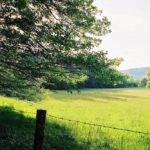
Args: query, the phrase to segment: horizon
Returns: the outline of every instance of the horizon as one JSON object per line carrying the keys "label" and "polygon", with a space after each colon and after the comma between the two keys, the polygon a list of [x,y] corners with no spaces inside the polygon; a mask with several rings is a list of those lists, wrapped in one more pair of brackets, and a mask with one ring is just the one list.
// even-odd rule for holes
{"label": "horizon", "polygon": [[150,68],[150,67],[134,67],[136,68],[132,68],[122,69],[118,69],[119,71],[123,71],[135,69],[141,69],[146,68]]}
{"label": "horizon", "polygon": [[102,10],[103,10],[103,16],[107,17],[111,23],[110,30],[111,28],[112,32],[102,38],[102,44],[100,45],[100,49],[103,50],[108,51],[108,57],[111,58],[116,58],[116,57],[120,58],[120,57],[124,59],[124,60],[118,69],[121,70],[125,70],[133,68],[138,68],[150,66],[150,52],[149,54],[150,46],[149,42],[150,26],[150,11],[148,7],[150,5],[150,1],[146,0],[137,0],[129,1],[123,0],[119,1],[113,0],[95,0],[94,4]]}

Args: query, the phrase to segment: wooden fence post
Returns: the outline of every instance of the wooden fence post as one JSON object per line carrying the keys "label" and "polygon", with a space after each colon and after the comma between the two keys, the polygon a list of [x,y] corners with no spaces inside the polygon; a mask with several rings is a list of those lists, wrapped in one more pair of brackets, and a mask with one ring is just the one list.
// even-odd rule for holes
{"label": "wooden fence post", "polygon": [[44,137],[44,131],[46,116],[46,110],[37,110],[36,119],[36,127],[35,131],[34,144],[33,149],[36,150],[42,150],[43,141]]}

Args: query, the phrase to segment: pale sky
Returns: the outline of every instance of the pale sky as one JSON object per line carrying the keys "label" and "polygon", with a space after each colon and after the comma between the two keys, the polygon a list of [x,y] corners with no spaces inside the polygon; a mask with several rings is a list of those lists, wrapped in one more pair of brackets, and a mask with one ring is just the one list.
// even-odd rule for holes
{"label": "pale sky", "polygon": [[150,0],[95,0],[95,4],[101,9],[103,10],[103,15],[108,17],[108,18],[111,22],[111,27],[112,33],[109,34],[104,37],[103,36],[103,41],[100,47],[100,49],[107,50],[109,54],[109,57],[123,57],[125,61],[121,64],[119,69],[124,69],[140,67],[150,67]]}

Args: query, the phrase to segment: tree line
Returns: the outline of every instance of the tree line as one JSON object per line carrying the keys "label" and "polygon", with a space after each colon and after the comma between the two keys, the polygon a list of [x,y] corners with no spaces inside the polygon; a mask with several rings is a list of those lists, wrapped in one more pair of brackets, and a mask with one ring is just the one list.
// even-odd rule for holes
{"label": "tree line", "polygon": [[150,88],[150,69],[148,70],[147,81],[147,87]]}

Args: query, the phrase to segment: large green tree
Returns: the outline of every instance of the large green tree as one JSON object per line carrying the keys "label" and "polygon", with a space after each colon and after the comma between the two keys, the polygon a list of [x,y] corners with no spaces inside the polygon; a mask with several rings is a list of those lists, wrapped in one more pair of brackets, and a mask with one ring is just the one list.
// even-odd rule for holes
{"label": "large green tree", "polygon": [[95,46],[99,46],[101,42],[101,36],[102,36],[110,32],[110,23],[106,17],[101,17],[101,19],[96,18],[97,14],[101,15],[102,11],[93,5],[93,0],[0,0],[0,14],[1,12],[0,37],[1,41],[0,46],[0,94],[4,93],[13,96],[20,96],[26,99],[26,93],[30,93],[30,98],[36,89],[39,93],[39,87],[45,83],[54,84],[61,80],[69,85],[74,85],[86,79],[87,72],[92,72],[97,79],[101,80],[106,80],[110,70],[109,67],[116,65],[116,60],[111,60],[107,58],[107,54],[103,51],[95,52],[93,50]]}

